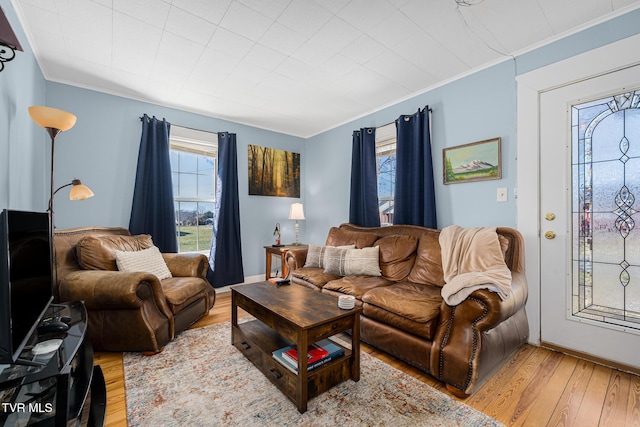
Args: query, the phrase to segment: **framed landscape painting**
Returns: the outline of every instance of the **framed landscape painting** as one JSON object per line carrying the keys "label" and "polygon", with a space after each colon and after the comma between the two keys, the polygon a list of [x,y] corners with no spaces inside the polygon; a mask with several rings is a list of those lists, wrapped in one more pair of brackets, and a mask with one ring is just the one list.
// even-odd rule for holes
{"label": "framed landscape painting", "polygon": [[300,198],[300,154],[283,150],[253,145],[248,145],[248,171],[249,195],[284,197]]}
{"label": "framed landscape painting", "polygon": [[500,179],[502,167],[501,162],[501,137],[491,139],[458,146],[443,149],[443,178],[444,184],[460,183],[487,180]]}

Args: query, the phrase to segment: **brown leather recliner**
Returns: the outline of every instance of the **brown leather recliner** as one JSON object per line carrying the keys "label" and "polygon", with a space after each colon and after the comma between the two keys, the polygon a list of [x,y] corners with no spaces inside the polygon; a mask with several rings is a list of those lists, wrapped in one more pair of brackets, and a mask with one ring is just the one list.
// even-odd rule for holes
{"label": "brown leather recliner", "polygon": [[95,351],[129,351],[158,352],[180,332],[187,328],[207,313],[213,307],[215,300],[215,290],[206,279],[208,260],[204,254],[161,254],[173,277],[161,280],[151,273],[117,271],[114,250],[130,251],[145,249],[153,245],[149,235],[132,236],[126,228],[84,227],[56,231],[54,238],[57,269],[53,272],[56,276],[53,287],[55,301],[84,301],[88,314],[88,333]]}

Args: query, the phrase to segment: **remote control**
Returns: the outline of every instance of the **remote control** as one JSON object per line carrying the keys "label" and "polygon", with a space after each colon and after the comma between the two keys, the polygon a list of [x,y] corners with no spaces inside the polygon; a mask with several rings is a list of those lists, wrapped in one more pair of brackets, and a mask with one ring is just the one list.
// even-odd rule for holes
{"label": "remote control", "polygon": [[290,280],[286,279],[282,279],[284,280],[280,280],[276,281],[277,286],[289,285],[290,284]]}

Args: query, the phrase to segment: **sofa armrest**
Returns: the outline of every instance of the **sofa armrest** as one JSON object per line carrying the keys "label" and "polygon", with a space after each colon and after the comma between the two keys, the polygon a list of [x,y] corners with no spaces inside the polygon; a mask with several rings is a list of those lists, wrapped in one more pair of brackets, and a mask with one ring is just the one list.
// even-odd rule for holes
{"label": "sofa armrest", "polygon": [[199,277],[205,280],[208,267],[208,258],[206,255],[197,253],[162,253],[163,257],[172,275],[176,277]]}
{"label": "sofa armrest", "polygon": [[308,248],[302,248],[298,249],[293,249],[288,251],[285,256],[285,261],[289,270],[289,275],[293,271],[299,268],[303,267],[306,261],[306,257],[308,252]]}
{"label": "sofa armrest", "polygon": [[[511,353],[512,347],[528,340],[528,325],[526,325],[526,316],[523,317],[525,325],[521,325],[520,317],[515,314],[524,312],[527,296],[527,286],[524,272],[512,272],[512,291],[509,298],[502,300],[497,293],[484,289],[475,291],[464,301],[456,306],[452,306],[442,303],[439,321],[433,343],[430,362],[430,372],[437,378],[456,389],[448,388],[461,396],[469,395],[479,379],[480,360],[486,355],[491,358],[502,358]],[[498,362],[492,360],[482,360],[483,369]],[[501,335],[500,339],[493,339],[489,345],[487,335]]]}
{"label": "sofa armrest", "polygon": [[97,310],[136,309],[141,307],[146,303],[154,303],[168,318],[172,318],[160,282],[156,276],[148,273],[94,270],[81,270],[69,273],[59,285],[61,300],[66,301],[83,300],[88,311]]}
{"label": "sofa armrest", "polygon": [[60,298],[64,301],[84,300],[88,313],[88,335],[96,351],[140,351],[155,353],[161,351],[162,347],[173,338],[175,333],[174,318],[169,308],[160,282],[156,276],[151,273],[92,270],[77,270],[67,274],[59,283]]}
{"label": "sofa armrest", "polygon": [[495,292],[485,289],[475,291],[468,297],[481,302],[481,305],[473,304],[467,304],[464,309],[469,311],[467,315],[475,321],[478,329],[482,331],[486,331],[491,329],[512,316],[522,308],[526,304],[528,293],[525,276],[522,272],[517,273],[512,273],[512,285],[510,297],[503,301]]}

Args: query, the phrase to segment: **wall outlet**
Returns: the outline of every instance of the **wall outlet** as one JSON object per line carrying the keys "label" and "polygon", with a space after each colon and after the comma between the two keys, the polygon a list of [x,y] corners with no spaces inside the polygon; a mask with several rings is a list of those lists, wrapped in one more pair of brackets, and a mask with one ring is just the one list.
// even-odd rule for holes
{"label": "wall outlet", "polygon": [[500,202],[506,202],[508,197],[507,194],[507,188],[498,188],[497,191],[497,201]]}

